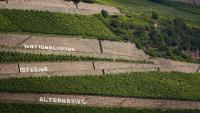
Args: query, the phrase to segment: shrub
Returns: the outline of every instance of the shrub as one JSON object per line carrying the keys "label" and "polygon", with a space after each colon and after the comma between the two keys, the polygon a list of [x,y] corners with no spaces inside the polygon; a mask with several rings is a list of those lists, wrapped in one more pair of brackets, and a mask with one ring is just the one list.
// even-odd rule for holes
{"label": "shrub", "polygon": [[119,28],[121,25],[121,21],[119,19],[115,18],[114,17],[111,21],[111,22],[110,26],[115,28]]}
{"label": "shrub", "polygon": [[159,17],[157,13],[153,11],[152,14],[152,19],[157,20],[158,20]]}
{"label": "shrub", "polygon": [[106,10],[102,10],[101,13],[104,18],[107,18],[109,15],[107,11]]}

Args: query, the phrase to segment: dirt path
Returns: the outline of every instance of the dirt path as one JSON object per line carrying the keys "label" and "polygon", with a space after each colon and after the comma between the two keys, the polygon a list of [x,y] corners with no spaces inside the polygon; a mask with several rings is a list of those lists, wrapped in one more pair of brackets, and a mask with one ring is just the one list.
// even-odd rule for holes
{"label": "dirt path", "polygon": [[169,100],[165,100],[145,99],[130,98],[110,97],[96,96],[76,95],[64,95],[44,94],[34,94],[16,93],[0,93],[0,102],[8,102],[27,103],[46,104],[58,104],[77,105],[95,106],[102,107],[129,107],[148,108],[164,108],[183,109],[200,109],[200,102],[187,101]]}

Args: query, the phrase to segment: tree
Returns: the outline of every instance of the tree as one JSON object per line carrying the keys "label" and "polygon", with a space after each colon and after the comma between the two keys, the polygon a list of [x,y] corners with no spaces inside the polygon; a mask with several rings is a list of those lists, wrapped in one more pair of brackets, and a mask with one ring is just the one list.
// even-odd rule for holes
{"label": "tree", "polygon": [[107,18],[109,15],[107,11],[106,10],[102,10],[101,13],[104,18]]}

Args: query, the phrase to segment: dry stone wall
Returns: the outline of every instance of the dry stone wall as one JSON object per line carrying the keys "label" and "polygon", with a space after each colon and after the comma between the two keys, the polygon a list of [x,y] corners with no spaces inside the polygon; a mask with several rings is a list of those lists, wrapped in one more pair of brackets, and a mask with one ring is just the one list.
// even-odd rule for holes
{"label": "dry stone wall", "polygon": [[164,108],[183,109],[200,109],[200,102],[187,101],[169,100],[162,100],[144,99],[140,99],[134,98],[128,97],[130,98],[111,97],[96,96],[78,95],[64,95],[44,94],[35,94],[11,93],[0,93],[0,102],[15,102],[28,103],[47,104],[53,104],[72,105],[90,106],[103,107],[129,107],[148,108],[155,108],[159,109]]}
{"label": "dry stone wall", "polygon": [[0,47],[8,47],[9,48],[18,46],[18,44],[19,44],[26,40],[29,36],[27,35],[14,35],[0,34]]}
{"label": "dry stone wall", "polygon": [[168,72],[172,71],[176,71],[175,72],[177,71],[179,72],[190,73],[200,73],[200,65],[198,64],[189,63],[176,61],[170,60],[168,59],[159,58],[155,59],[151,59],[151,61],[153,61],[158,68],[159,66],[159,70],[162,71]]}
{"label": "dry stone wall", "polygon": [[59,76],[63,75],[67,76],[74,75],[87,75],[85,74],[92,75],[100,75],[107,74],[116,73],[116,70],[122,70],[125,72],[138,72],[138,70],[143,71],[157,71],[155,66],[154,66],[151,64],[137,64],[127,63],[101,62],[43,62],[37,63],[31,62],[29,63],[9,64],[1,64],[0,67],[0,78],[20,77],[27,77],[34,76],[32,77],[45,76]]}
{"label": "dry stone wall", "polygon": [[98,70],[102,70],[106,71],[103,73],[107,74],[111,74],[116,73],[114,74],[121,73],[137,72],[143,72],[158,71],[157,67],[155,66],[157,65],[149,64],[140,64],[134,63],[136,64],[132,63],[119,63],[103,62],[96,62],[95,65],[96,69]]}
{"label": "dry stone wall", "polygon": [[109,14],[113,15],[116,14],[120,14],[120,11],[114,7],[110,6],[107,6],[95,4],[82,3],[82,2],[78,4],[79,8],[77,9],[74,3],[62,0],[8,0],[8,4],[7,4],[0,2],[0,8],[15,9],[31,10],[48,11],[53,12],[57,12],[77,14],[81,14],[92,15],[92,14],[101,13],[102,10],[106,10]]}
{"label": "dry stone wall", "polygon": [[[79,62],[73,63],[41,63],[36,65],[48,66],[48,72],[44,72],[42,73],[61,74],[73,74],[73,75],[77,74],[79,75],[84,74],[108,74],[112,73],[131,72],[138,72],[157,71],[168,72],[175,71],[187,73],[200,73],[200,65],[198,64],[187,63],[170,60],[161,58],[153,59],[149,59],[147,55],[141,50],[137,49],[135,45],[131,43],[119,42],[105,41],[101,41],[93,39],[84,39],[72,37],[63,37],[41,36],[17,35],[8,35],[4,34],[0,36],[0,47],[1,47],[0,51],[16,51],[26,53],[46,54],[67,55],[71,55],[88,56],[105,58],[122,59],[137,60],[141,61],[145,60],[154,62],[154,64],[136,64],[128,63],[100,62],[96,62],[92,64],[92,62],[87,64],[86,62],[82,63],[77,63]],[[31,64],[19,64],[19,66],[24,65],[33,65]],[[33,68],[29,69],[30,70]],[[80,70],[80,74],[79,73]]]}
{"label": "dry stone wall", "polygon": [[0,74],[18,74],[19,72],[18,64],[0,64]]}
{"label": "dry stone wall", "polygon": [[104,54],[112,54],[122,56],[126,56],[135,57],[135,59],[148,59],[148,57],[142,50],[136,49],[138,48],[134,45],[136,44],[130,43],[119,42],[105,41],[101,41],[102,49]]}
{"label": "dry stone wall", "polygon": [[8,49],[12,51],[14,50],[22,52],[28,52],[43,54],[68,54],[79,55],[88,56],[99,57],[112,58],[117,59],[115,58],[137,60],[143,61],[148,59],[148,56],[144,54],[145,53],[141,50],[137,49],[135,45],[131,43],[117,42],[107,41],[103,41],[92,39],[86,39],[71,37],[62,37],[42,36],[31,36],[21,35],[21,39],[19,35],[0,35],[0,44],[1,50]]}

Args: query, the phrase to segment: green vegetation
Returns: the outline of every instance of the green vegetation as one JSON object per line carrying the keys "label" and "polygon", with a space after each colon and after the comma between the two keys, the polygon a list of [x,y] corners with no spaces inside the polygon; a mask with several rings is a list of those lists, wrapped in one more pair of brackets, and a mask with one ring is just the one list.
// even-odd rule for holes
{"label": "green vegetation", "polygon": [[46,93],[70,94],[94,95],[118,96],[127,97],[147,98],[166,99],[172,99],[191,100],[195,100],[200,101],[200,78],[199,74],[195,74],[173,73],[168,73],[150,72],[148,73],[132,73],[112,75],[100,76],[84,76],[76,77],[78,76],[64,77],[52,77],[30,78],[16,78],[4,79],[0,80],[0,92],[13,92]]}
{"label": "green vegetation", "polygon": [[3,32],[15,32],[36,33],[47,34],[68,35],[77,35],[88,36],[92,36],[96,37],[100,39],[108,39],[112,40],[112,38],[117,38],[117,36],[110,31],[104,23],[95,16],[75,15],[74,15],[59,13],[42,12],[38,11],[32,11],[14,10],[0,9],[0,31]]}
{"label": "green vegetation", "polygon": [[[200,7],[186,4],[185,3],[177,2],[169,0],[96,0],[97,2],[107,4],[113,5],[119,8],[124,13],[127,15],[133,15],[137,18],[138,16],[143,15],[147,17],[145,18],[150,18],[151,16],[151,12],[154,11],[158,13],[161,17],[162,18],[169,19],[179,17],[184,18],[187,22],[191,22],[197,24],[194,26],[200,26],[200,19],[199,21],[200,15]],[[156,3],[155,1],[160,1]],[[143,19],[145,19],[144,17]]]}
{"label": "green vegetation", "polygon": [[43,105],[25,104],[14,104],[4,103],[0,103],[0,113],[199,113],[200,111],[198,110],[173,110],[167,109],[163,110],[155,109],[144,109],[126,108],[114,108],[92,107],[74,106],[67,106],[49,105]]}
{"label": "green vegetation", "polygon": [[185,54],[186,50],[192,53],[195,53],[200,50],[200,19],[199,21],[200,15],[200,7],[178,2],[167,0],[96,0],[101,3],[112,4],[121,9],[122,12],[125,13],[125,16],[112,16],[109,18],[102,18],[107,24],[110,29],[124,40],[129,41],[135,42],[137,46],[145,51],[145,52],[153,57],[162,57],[170,59],[191,62],[195,62],[199,63],[200,60],[195,60]]}
{"label": "green vegetation", "polygon": [[162,57],[175,60],[191,62],[200,63],[200,60],[193,58],[189,55],[185,54],[186,52],[191,53],[197,53],[200,49],[200,7],[187,4],[175,1],[167,0],[96,0],[97,2],[107,4],[113,5],[119,8],[125,15],[109,16],[107,12],[103,11],[102,10],[101,15],[86,16],[80,15],[66,14],[45,12],[33,11],[11,10],[0,10],[0,32],[18,32],[35,33],[48,34],[71,35],[80,35],[84,37],[88,37],[88,36],[106,40],[125,41],[130,41],[136,43],[137,47],[144,50],[145,52],[153,57]]}
{"label": "green vegetation", "polygon": [[[160,21],[159,16],[156,12],[152,12],[152,24],[150,24],[142,22],[144,24],[136,25],[137,21],[135,21],[134,16],[129,17],[125,16],[113,16],[102,18],[104,17],[100,17],[107,25],[113,32],[122,38],[122,40],[128,41],[135,42],[138,48],[143,49],[145,52],[153,57],[163,57],[165,58],[177,60],[191,62],[200,62],[200,61],[194,60],[189,56],[187,56],[182,52],[186,51],[197,52],[200,48],[200,29],[198,28],[192,28],[187,26],[185,22],[182,18],[178,18],[165,20],[161,20]],[[148,23],[148,20],[144,21]]]}
{"label": "green vegetation", "polygon": [[24,62],[32,62],[49,61],[103,61],[116,62],[120,62],[137,63],[144,63],[151,64],[154,62],[146,61],[147,62],[143,61],[137,61],[131,60],[119,59],[103,58],[96,57],[82,56],[66,55],[56,55],[50,54],[52,55],[35,54],[28,53],[12,52],[2,52],[4,51],[0,52],[0,63],[7,63]]}

